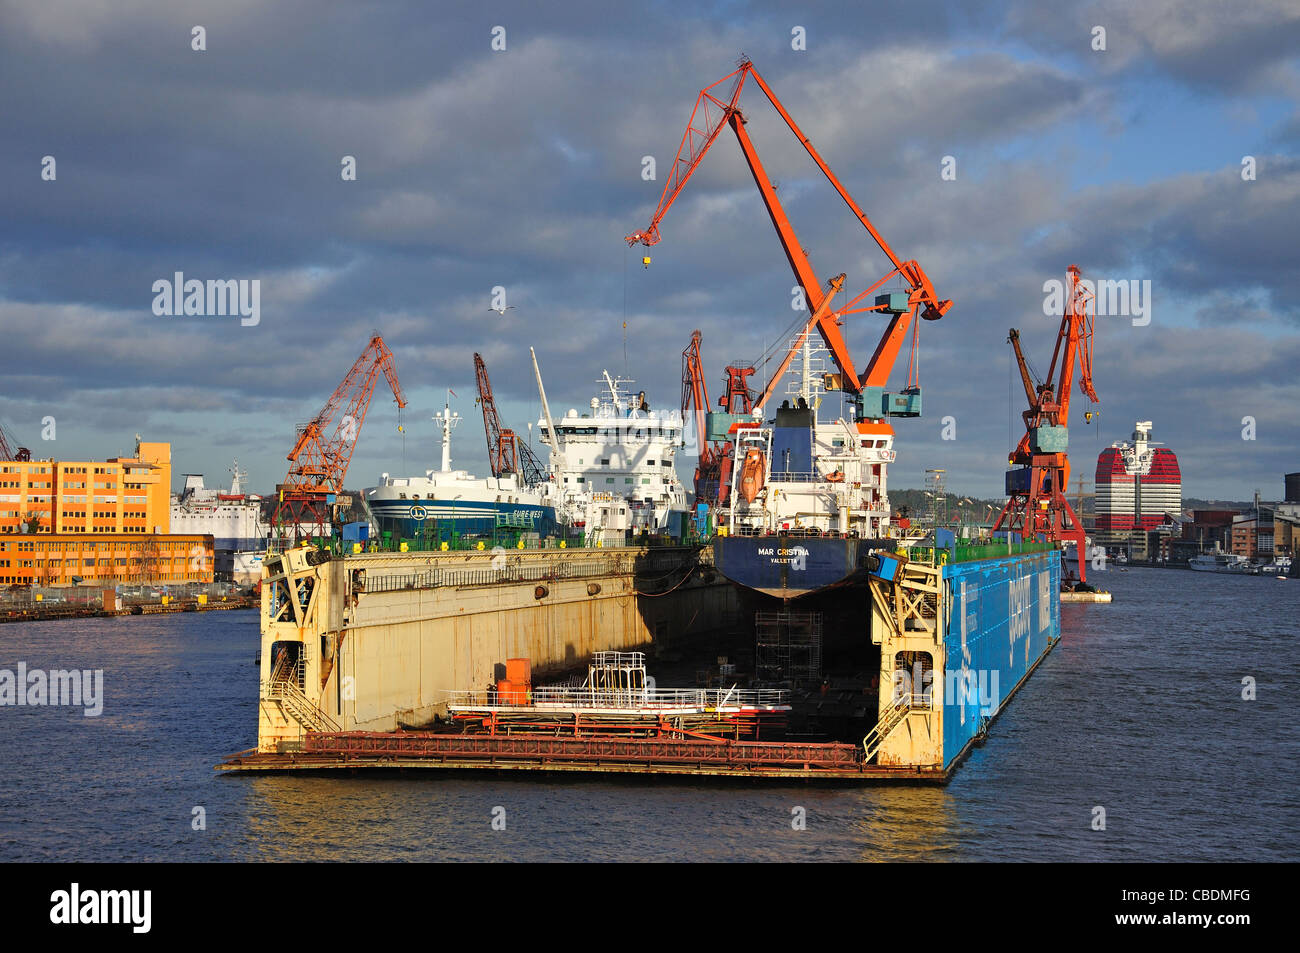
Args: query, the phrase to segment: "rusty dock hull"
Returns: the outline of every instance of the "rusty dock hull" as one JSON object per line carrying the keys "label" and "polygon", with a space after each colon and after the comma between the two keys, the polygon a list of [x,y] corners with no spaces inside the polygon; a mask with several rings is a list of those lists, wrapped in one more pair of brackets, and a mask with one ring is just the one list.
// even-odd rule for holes
{"label": "rusty dock hull", "polygon": [[421,769],[537,771],[555,773],[620,774],[747,778],[781,780],[946,782],[951,773],[935,768],[865,764],[860,746],[837,743],[754,742],[653,739],[569,738],[445,734],[433,732],[310,732],[305,735],[300,750],[273,752],[244,751],[230,756],[216,769],[229,772],[260,772]]}

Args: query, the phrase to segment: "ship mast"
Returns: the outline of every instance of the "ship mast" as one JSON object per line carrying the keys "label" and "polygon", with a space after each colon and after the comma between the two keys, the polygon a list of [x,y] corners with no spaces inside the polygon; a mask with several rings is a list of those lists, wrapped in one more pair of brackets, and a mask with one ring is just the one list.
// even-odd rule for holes
{"label": "ship mast", "polygon": [[450,412],[449,401],[444,407],[444,411],[432,418],[439,423],[442,433],[442,449],[441,472],[451,472],[451,461],[450,442],[451,430],[461,421],[461,414]]}

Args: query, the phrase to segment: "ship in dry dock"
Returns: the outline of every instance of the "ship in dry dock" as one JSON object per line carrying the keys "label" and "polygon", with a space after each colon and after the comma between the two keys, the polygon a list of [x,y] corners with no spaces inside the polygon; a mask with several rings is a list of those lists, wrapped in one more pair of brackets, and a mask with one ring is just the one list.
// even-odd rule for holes
{"label": "ship in dry dock", "polygon": [[[267,560],[264,572],[258,745],[219,766],[230,771],[410,768],[660,773],[849,780],[945,781],[1060,637],[1060,556],[1055,544],[1033,540],[965,546],[938,531],[924,544],[900,537],[891,522],[886,477],[894,456],[892,419],[921,415],[916,336],[920,323],[939,321],[950,309],[918,262],[897,257],[747,59],[736,71],[701,92],[696,109],[708,128],[686,137],[649,227],[628,236],[629,244],[656,245],[664,217],[725,125],[735,133],[809,310],[761,394],[749,393],[746,368],[730,367],[721,413],[708,404],[697,335],[684,357],[683,410],[693,409],[701,441],[694,524],[717,529],[710,541],[656,547],[599,537],[595,549],[556,551],[564,539],[512,552],[348,552],[293,549]],[[761,163],[737,103],[748,80],[762,90],[892,267],[836,308],[847,275],[819,281]],[[791,685],[747,684],[720,659],[716,674],[733,682],[662,695],[650,686],[637,653],[673,645],[708,649],[720,632],[738,627],[760,630],[751,681],[788,680]],[[836,600],[834,629],[862,678],[853,712],[840,731],[766,741],[782,720],[824,708],[806,684],[820,677],[822,623],[813,623],[820,600]],[[847,318],[865,312],[883,320],[884,329],[868,363],[857,366],[840,329]],[[772,411],[768,404],[798,358],[798,390]],[[889,391],[887,380],[910,338],[907,384]],[[810,338],[818,335],[834,368],[814,377]],[[546,434],[561,433],[547,410]],[[568,681],[585,667],[586,682]],[[835,686],[824,678],[823,700]]]}

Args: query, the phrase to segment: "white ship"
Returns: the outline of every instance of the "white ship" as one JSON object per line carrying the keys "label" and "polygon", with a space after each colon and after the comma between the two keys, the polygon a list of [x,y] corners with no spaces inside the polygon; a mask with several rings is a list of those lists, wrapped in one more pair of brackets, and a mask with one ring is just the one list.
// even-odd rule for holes
{"label": "white ship", "polygon": [[1199,555],[1189,560],[1189,567],[1194,570],[1199,571],[1240,574],[1246,573],[1250,562],[1243,556],[1235,554],[1220,552],[1214,552]]}
{"label": "white ship", "polygon": [[491,536],[503,528],[544,538],[559,533],[554,505],[546,488],[524,486],[516,475],[508,474],[498,477],[479,478],[466,471],[452,468],[451,431],[463,419],[446,404],[443,412],[431,419],[438,422],[442,440],[441,469],[426,470],[423,476],[394,477],[382,473],[379,485],[362,491],[379,533],[391,533],[393,539],[414,539],[430,536],[444,541],[452,535]]}
{"label": "white ship", "polygon": [[205,487],[203,474],[184,474],[185,481],[181,494],[173,498],[170,509],[170,531],[175,534],[211,534],[214,538],[214,572],[218,578],[228,578],[237,583],[250,584],[260,579],[262,557],[267,548],[270,526],[261,517],[261,496],[244,493],[243,488],[248,476],[235,461],[231,468],[232,482],[228,492]]}
{"label": "white ship", "polygon": [[542,441],[550,450],[551,481],[546,488],[561,521],[591,538],[613,543],[643,533],[681,536],[685,530],[688,511],[686,492],[675,471],[675,455],[683,440],[684,421],[678,408],[651,409],[643,391],[632,396],[630,379],[614,377],[603,371],[601,392],[591,399],[587,413],[570,408],[560,420],[552,419],[534,354],[533,358],[543,410],[539,425]]}

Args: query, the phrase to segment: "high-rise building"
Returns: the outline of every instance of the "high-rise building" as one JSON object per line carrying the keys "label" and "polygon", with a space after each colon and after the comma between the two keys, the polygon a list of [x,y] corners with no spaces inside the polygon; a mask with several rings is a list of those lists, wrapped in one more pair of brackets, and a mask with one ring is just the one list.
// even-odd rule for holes
{"label": "high-rise building", "polygon": [[1102,451],[1098,459],[1095,476],[1096,506],[1095,543],[1105,546],[1121,545],[1139,537],[1145,549],[1145,534],[1181,516],[1181,475],[1176,455],[1171,449],[1158,446],[1151,440],[1152,422],[1136,422],[1131,442],[1118,442]]}

